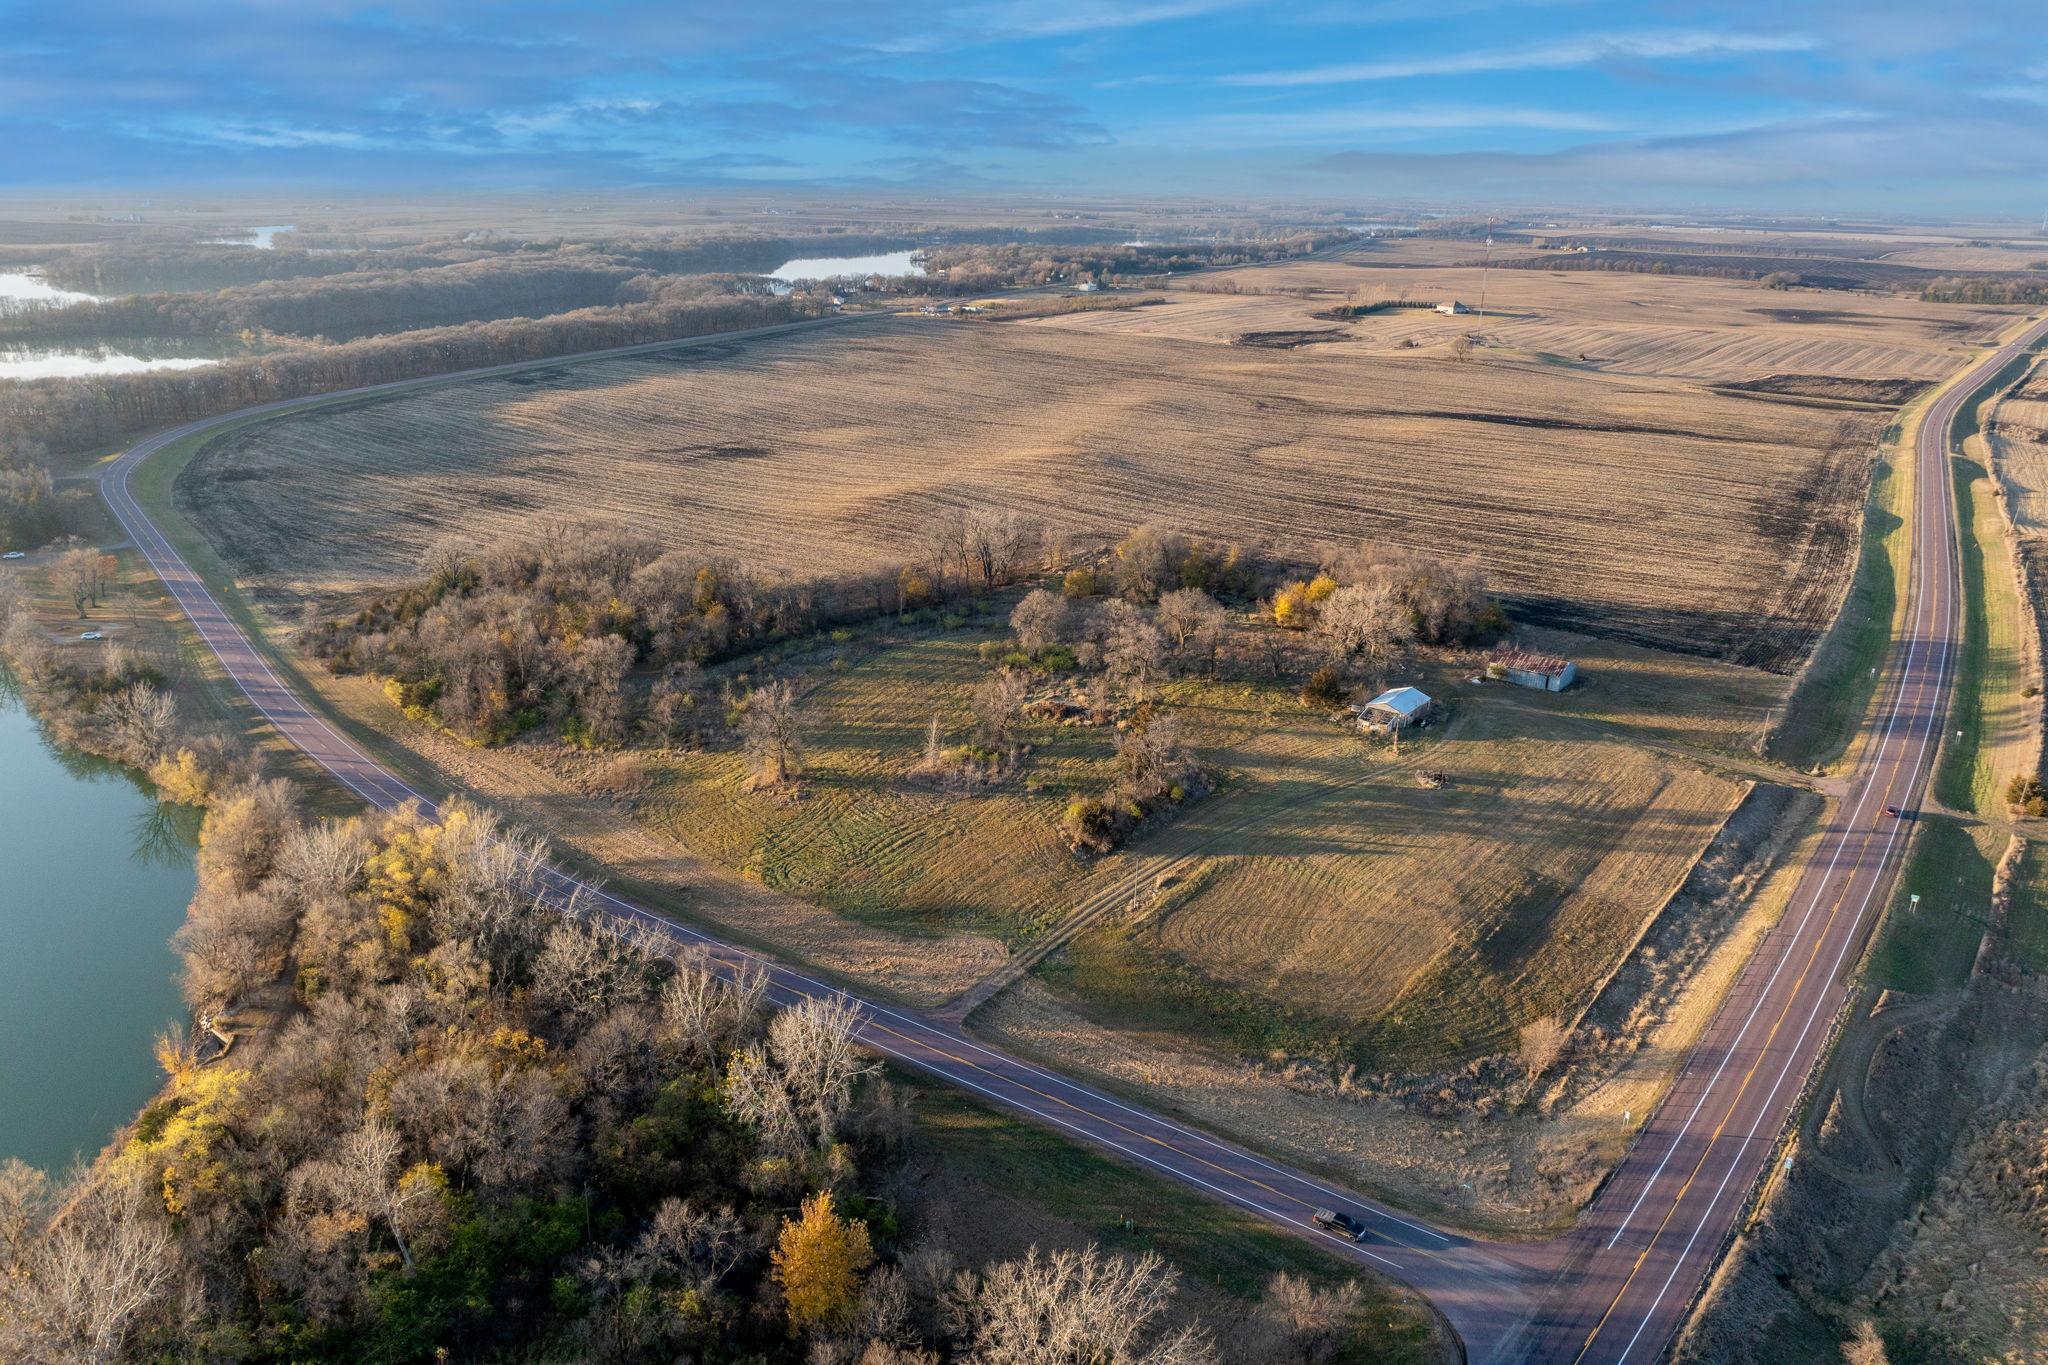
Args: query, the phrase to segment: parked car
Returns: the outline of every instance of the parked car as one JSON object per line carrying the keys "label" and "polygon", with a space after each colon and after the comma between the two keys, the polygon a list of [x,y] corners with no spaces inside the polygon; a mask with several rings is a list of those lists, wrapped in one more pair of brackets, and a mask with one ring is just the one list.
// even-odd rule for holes
{"label": "parked car", "polygon": [[78,638],[82,641],[98,641],[104,638],[103,632],[96,630],[90,630],[81,633]]}
{"label": "parked car", "polygon": [[1363,1242],[1367,1236],[1367,1230],[1363,1222],[1346,1213],[1318,1208],[1312,1215],[1312,1221],[1321,1229],[1354,1242]]}
{"label": "parked car", "polygon": [[26,552],[18,550],[11,550],[0,554],[0,559],[9,560],[21,560],[27,557]]}

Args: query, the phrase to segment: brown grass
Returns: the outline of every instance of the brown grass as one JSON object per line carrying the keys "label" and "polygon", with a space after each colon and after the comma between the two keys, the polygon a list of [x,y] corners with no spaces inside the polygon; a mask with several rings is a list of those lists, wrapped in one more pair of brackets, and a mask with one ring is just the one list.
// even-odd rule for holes
{"label": "brown grass", "polygon": [[546,514],[635,525],[668,538],[798,570],[858,565],[897,556],[930,515],[960,503],[1001,503],[1108,536],[1150,516],[1304,555],[1358,536],[1422,549],[1471,548],[1528,613],[1763,666],[1790,667],[1820,627],[1845,571],[1875,418],[1700,393],[1665,381],[1627,380],[1552,367],[1361,355],[1341,346],[1279,353],[1097,335],[1041,324],[970,327],[903,322],[826,336],[709,346],[670,355],[574,366],[300,415],[225,436],[180,478],[180,496],[238,573],[267,589],[324,596],[405,576],[437,535],[519,535]]}

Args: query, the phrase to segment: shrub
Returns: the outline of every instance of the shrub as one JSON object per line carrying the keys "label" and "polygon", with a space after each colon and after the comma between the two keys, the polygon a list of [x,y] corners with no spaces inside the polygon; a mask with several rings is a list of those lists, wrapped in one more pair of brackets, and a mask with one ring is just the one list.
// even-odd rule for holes
{"label": "shrub", "polygon": [[2048,815],[2048,790],[2035,776],[2020,774],[2013,777],[2008,784],[2005,792],[2007,805],[2020,809],[2029,816]]}
{"label": "shrub", "polygon": [[1065,645],[1052,645],[1040,651],[1033,662],[1038,669],[1050,673],[1060,673],[1072,671],[1078,666],[1076,657],[1073,651]]}
{"label": "shrub", "polygon": [[1062,582],[1062,595],[1070,600],[1097,596],[1101,591],[1097,574],[1092,567],[1081,566],[1067,571]]}
{"label": "shrub", "polygon": [[1327,665],[1316,669],[1304,684],[1300,693],[1303,704],[1318,706],[1334,706],[1342,700],[1346,690],[1342,677],[1335,668]]}

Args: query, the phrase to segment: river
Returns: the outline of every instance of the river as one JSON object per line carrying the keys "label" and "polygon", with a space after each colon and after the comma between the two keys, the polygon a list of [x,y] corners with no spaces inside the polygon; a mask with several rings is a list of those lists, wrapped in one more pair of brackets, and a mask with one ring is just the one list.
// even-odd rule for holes
{"label": "river", "polygon": [[185,1016],[175,981],[177,961],[168,943],[193,892],[197,811],[156,801],[140,778],[104,761],[54,747],[27,714],[6,675],[0,673],[0,1159],[16,1156],[57,1175],[76,1156],[90,1157],[138,1110],[160,1083],[151,1048],[157,1031]]}

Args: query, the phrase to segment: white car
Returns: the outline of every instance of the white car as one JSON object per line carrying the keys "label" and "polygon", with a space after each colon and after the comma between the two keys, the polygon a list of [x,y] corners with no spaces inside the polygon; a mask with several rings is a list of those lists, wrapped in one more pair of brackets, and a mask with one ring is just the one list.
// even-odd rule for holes
{"label": "white car", "polygon": [[0,560],[21,560],[27,557],[26,551],[13,550],[0,553]]}
{"label": "white car", "polygon": [[104,638],[103,632],[95,630],[90,630],[81,633],[78,638],[82,641],[98,641]]}

